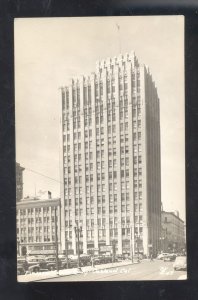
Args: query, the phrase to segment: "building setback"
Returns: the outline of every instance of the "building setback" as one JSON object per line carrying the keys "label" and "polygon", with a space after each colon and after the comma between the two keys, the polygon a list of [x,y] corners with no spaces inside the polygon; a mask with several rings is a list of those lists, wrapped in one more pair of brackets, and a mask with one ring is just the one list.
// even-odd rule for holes
{"label": "building setback", "polygon": [[60,218],[61,214],[60,209],[60,198],[56,198],[52,199],[46,197],[46,199],[32,198],[28,198],[23,199],[17,203],[16,209],[17,235],[17,252],[20,256],[22,253],[22,248],[26,246],[27,253],[31,255],[38,254],[55,254],[55,244],[56,240],[55,233],[55,219],[57,222],[57,236],[59,253],[62,249],[61,250],[60,232],[61,228],[60,224],[61,220]]}
{"label": "building setback", "polygon": [[26,169],[22,167],[21,167],[19,163],[16,162],[16,202],[19,202],[23,197],[23,171]]}
{"label": "building setback", "polygon": [[82,226],[79,247],[81,252],[88,253],[98,249],[102,246],[115,244],[117,254],[128,254],[140,252],[149,255],[152,251],[155,255],[159,249],[161,216],[161,186],[160,153],[160,124],[159,101],[157,90],[149,70],[146,66],[139,63],[134,53],[106,59],[96,63],[96,72],[87,77],[83,76],[78,79],[72,79],[67,87],[62,88],[62,167],[62,175],[63,185],[61,201],[62,235],[63,249],[67,243],[68,248],[76,253],[78,247],[75,233],[74,226]]}

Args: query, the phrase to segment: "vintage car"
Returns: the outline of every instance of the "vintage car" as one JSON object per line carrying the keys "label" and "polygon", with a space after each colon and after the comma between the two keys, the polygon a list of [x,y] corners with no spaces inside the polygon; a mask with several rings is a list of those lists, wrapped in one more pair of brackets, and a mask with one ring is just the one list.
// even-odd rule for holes
{"label": "vintage car", "polygon": [[169,261],[175,261],[176,257],[176,254],[170,254],[168,255],[163,258],[164,262]]}
{"label": "vintage car", "polygon": [[173,266],[174,270],[186,270],[187,268],[187,260],[186,256],[178,256],[177,258],[176,256],[175,263],[174,261]]}
{"label": "vintage car", "polygon": [[170,253],[162,253],[158,255],[157,258],[157,259],[161,260],[165,259],[163,258],[170,255]]}

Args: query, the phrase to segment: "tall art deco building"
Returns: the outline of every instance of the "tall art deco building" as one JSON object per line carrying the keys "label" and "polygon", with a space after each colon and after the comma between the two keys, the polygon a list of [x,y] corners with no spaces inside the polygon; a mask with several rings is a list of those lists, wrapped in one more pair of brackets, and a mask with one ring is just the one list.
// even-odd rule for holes
{"label": "tall art deco building", "polygon": [[82,227],[80,238],[79,247],[82,253],[88,253],[94,250],[105,249],[104,245],[114,245],[117,254],[143,253],[147,255],[151,253],[155,254],[159,250],[161,218],[160,132],[160,123],[159,100],[156,87],[148,68],[138,62],[137,57],[132,53],[106,59],[96,63],[96,72],[87,77],[83,76],[78,79],[72,79],[67,87],[62,88],[62,165],[62,178],[63,182],[62,197],[62,232],[61,236],[63,250],[66,246],[70,252],[76,253],[78,244],[74,228],[76,226]]}

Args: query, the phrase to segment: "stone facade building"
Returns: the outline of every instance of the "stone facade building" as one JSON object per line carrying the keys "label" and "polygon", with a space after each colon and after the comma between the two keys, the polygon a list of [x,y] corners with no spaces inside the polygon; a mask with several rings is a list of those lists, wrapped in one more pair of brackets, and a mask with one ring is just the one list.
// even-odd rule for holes
{"label": "stone facade building", "polygon": [[99,249],[103,246],[115,244],[116,253],[128,255],[132,253],[156,254],[159,248],[161,217],[161,182],[160,149],[160,115],[159,100],[156,87],[149,69],[138,61],[136,55],[132,53],[106,59],[96,63],[96,71],[89,76],[84,76],[76,79],[72,79],[68,86],[62,88],[61,130],[62,134],[62,178],[63,186],[61,198],[61,218],[62,222],[61,233],[64,248],[64,241],[68,240],[67,247],[76,253],[78,246],[74,226],[82,226],[82,232],[80,236],[79,249],[84,253]]}

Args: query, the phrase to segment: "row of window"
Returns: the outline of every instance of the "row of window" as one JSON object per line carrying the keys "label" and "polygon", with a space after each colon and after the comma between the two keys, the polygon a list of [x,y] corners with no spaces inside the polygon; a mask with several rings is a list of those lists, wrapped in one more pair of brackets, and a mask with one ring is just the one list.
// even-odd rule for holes
{"label": "row of window", "polygon": [[[129,152],[129,146],[127,145],[128,139],[128,135],[124,135],[126,136],[125,139],[126,144],[124,145],[123,146],[124,140],[123,136],[121,139],[121,145],[120,150],[121,154],[128,154]],[[104,150],[101,149],[96,151],[96,158],[104,158]],[[91,152],[86,152],[85,155],[85,160],[92,159],[93,159],[93,153]],[[109,156],[113,155],[116,156],[116,148],[111,148],[108,150],[108,154]],[[78,154],[78,158],[77,159],[77,154],[76,154],[75,154],[74,163],[76,163],[76,164],[81,162],[81,154]],[[141,144],[138,144],[138,148],[136,144],[134,144],[133,149],[134,152],[137,152],[137,149],[140,153],[141,151]],[[67,156],[67,159],[65,156],[65,163],[70,162],[70,156]],[[89,145],[89,149],[91,150],[92,143],[90,140]],[[82,149],[81,148],[81,144],[79,142],[78,146],[78,150]],[[74,145],[74,151],[77,152],[77,145]],[[85,143],[85,149],[88,149],[88,143]],[[70,151],[70,147],[68,144],[67,149],[69,151]]]}
{"label": "row of window", "polygon": [[[29,238],[25,237],[21,237],[21,238],[20,242],[23,243],[28,243],[26,242],[30,243],[37,242],[42,242],[43,240],[41,236],[36,236],[35,240],[34,237],[27,237]],[[52,239],[51,241],[50,237],[44,237],[44,242],[46,242],[55,241],[55,237],[53,234]]]}
{"label": "row of window", "polygon": [[[33,208],[29,209],[23,209],[17,210],[17,215],[20,210],[20,215],[27,215],[27,213],[30,217],[34,212],[37,214],[42,212],[42,208]],[[50,207],[43,207],[43,213],[49,213],[50,211]],[[51,208],[52,213],[54,213],[55,209],[56,208],[52,207]]]}
{"label": "row of window", "polygon": [[[127,157],[123,158],[122,156],[121,159],[121,164],[120,162],[121,167],[125,165],[128,166],[129,166],[129,158]],[[133,149],[134,153],[135,154],[137,155],[137,152],[141,152],[142,151],[141,144],[137,144],[139,145],[134,145]],[[115,159],[111,160],[110,158],[108,162],[108,167],[113,167],[111,166],[117,167],[117,160]],[[104,161],[101,161],[97,162],[97,170],[102,169],[104,169],[105,165],[105,163]],[[137,156],[134,156],[134,164],[137,164],[137,160],[139,164],[142,162],[142,156],[140,155]],[[91,164],[85,164],[85,167],[86,171],[92,171],[93,169],[93,163],[89,163]],[[121,154],[124,154],[124,152],[127,152],[128,155],[128,146],[123,147],[125,146],[121,147]],[[71,172],[71,167],[69,166],[67,167],[65,167],[64,172],[70,174]],[[76,164],[74,172],[75,171],[76,173],[76,170],[79,171],[78,168],[79,166],[81,170],[81,165],[80,163],[78,167]],[[100,152],[97,153],[98,157],[97,158],[99,159],[101,157]],[[71,178],[68,177],[69,182],[71,183]],[[102,149],[101,152],[104,157],[104,153]],[[88,159],[87,156],[86,159]],[[91,157],[92,159],[92,154]],[[88,157],[88,154],[87,155]]]}
{"label": "row of window", "polygon": [[[76,89],[72,88],[72,97],[73,107],[79,107],[80,105],[80,89],[78,86]],[[84,105],[90,105],[91,103],[91,85],[87,85],[89,86],[83,86]],[[62,100],[63,110],[65,109],[69,109],[69,92],[67,89],[66,93],[62,92]],[[124,81],[122,81],[122,77],[120,74],[118,83],[119,85],[119,91],[126,90],[127,92],[128,88],[127,76],[124,77]],[[112,81],[108,80],[106,82],[106,92],[109,93],[114,93],[115,91],[115,82],[113,78],[110,80]],[[100,81],[99,85],[96,81],[94,88],[95,88],[95,94],[97,98],[100,94],[102,97],[103,93],[103,82]],[[140,87],[140,81],[138,76],[137,79],[133,77],[133,73],[132,75],[132,79],[131,83],[132,89],[135,89],[135,86],[139,91]]]}
{"label": "row of window", "polygon": [[[124,122],[126,123],[120,123],[120,130],[121,132],[124,131],[124,124],[125,126],[125,131],[129,130],[128,129],[128,122]],[[100,136],[100,134],[103,134],[104,132],[104,127],[99,128],[96,128],[96,138]],[[111,132],[116,133],[116,127],[114,124],[113,126],[109,125],[108,128],[108,134],[111,134]],[[74,150],[76,151],[81,149],[81,143],[76,143],[76,139],[77,140],[75,137],[74,142]],[[104,139],[100,139],[102,138],[96,140],[96,144],[97,146],[104,145]],[[133,140],[136,140],[138,134],[138,139],[142,138],[141,137],[141,132],[139,132],[137,133],[133,133]],[[89,143],[85,141],[85,149],[91,148],[92,146],[92,142],[93,141],[89,140]],[[67,145],[67,149],[65,145],[64,148],[64,152],[69,152],[70,150],[70,145]],[[113,136],[113,143],[116,144],[116,136]],[[141,120],[138,120],[138,126],[140,129],[141,125]],[[108,141],[111,145],[111,137],[108,137]],[[133,121],[134,126],[136,129],[136,121]],[[68,140],[70,136],[70,135],[68,133],[67,138]],[[64,134],[64,141],[66,140],[66,136]],[[121,137],[123,137],[122,134]]]}
{"label": "row of window", "polygon": [[[130,200],[129,193],[127,192],[125,193],[121,193],[121,201],[124,201],[126,198],[126,201],[128,201]],[[97,202],[98,204],[103,203],[105,203],[105,195],[101,195],[103,196],[98,195],[97,198]],[[111,193],[109,196],[109,202],[116,202],[117,200],[117,194],[112,195]],[[90,197],[86,197],[86,203],[89,204],[94,204],[94,197],[92,196],[89,198]],[[140,190],[138,194],[138,192],[134,192],[134,199],[137,200],[139,194],[139,198],[141,201],[142,197],[142,193]],[[78,198],[75,198],[75,205],[79,205],[78,204],[82,205],[83,203],[82,201],[82,197]],[[72,200],[70,199],[65,199],[65,205],[68,206],[68,205],[71,206],[72,204]],[[140,182],[141,184],[141,181]]]}
{"label": "row of window", "polygon": [[[122,233],[121,231],[122,236],[130,236],[131,234],[131,229],[129,228],[122,228]],[[106,230],[104,229],[99,229],[98,232],[98,237],[101,238],[105,238],[106,236]],[[110,237],[114,237],[113,236],[117,237],[118,235],[118,229],[116,228],[112,229],[110,229]],[[87,239],[89,240],[94,238],[94,230],[87,230]],[[72,238],[72,234],[75,234],[71,231],[66,231],[66,238]],[[140,226],[140,237],[142,234],[142,229]],[[127,243],[125,241],[125,247],[129,242],[128,240]],[[136,231],[137,233],[139,232],[137,231]]]}
{"label": "row of window", "polygon": [[[120,109],[120,115],[119,119],[121,120],[126,119],[124,120],[128,119],[128,108],[126,107],[122,109]],[[103,118],[103,111],[100,111],[100,113],[96,113],[96,118],[95,116],[96,124],[96,125],[103,124],[104,119]],[[81,127],[80,117],[73,119],[73,129],[80,129]],[[90,115],[88,116],[85,115],[84,118],[84,123],[85,127],[87,126],[91,126],[92,124],[92,118]],[[114,111],[112,114],[112,118],[111,120],[111,115],[108,114],[108,122],[112,121],[116,121],[116,115]],[[134,117],[136,115],[136,111],[134,111],[133,114]],[[142,115],[141,114],[139,110],[138,116]],[[138,123],[138,128],[140,128],[140,126]],[[138,120],[138,122],[141,122],[141,120]],[[133,122],[136,122],[135,119]],[[67,121],[67,125],[69,124]],[[113,129],[112,132],[114,132]],[[139,107],[138,109],[140,109]],[[134,124],[136,123],[132,123]]]}
{"label": "row of window", "polygon": [[[116,213],[118,212],[118,208],[117,205],[110,205],[109,208],[109,213]],[[121,212],[130,212],[130,204],[124,205],[122,203],[121,208]],[[94,207],[89,207],[87,206],[86,210],[86,214],[89,215],[94,215],[95,210]],[[100,214],[105,214],[106,212],[106,207],[102,206],[104,207],[98,207],[97,209],[97,213]],[[139,203],[139,205],[137,204],[135,204],[135,212],[140,211],[141,213],[142,209],[142,203]],[[81,208],[79,209],[75,209],[75,213],[76,217],[78,215],[82,216],[83,214],[83,209]],[[66,217],[71,217],[72,215],[72,211],[70,210],[65,210],[65,213]]]}

